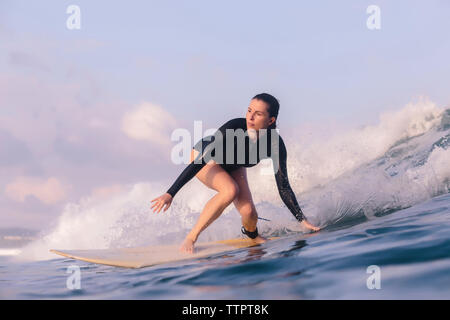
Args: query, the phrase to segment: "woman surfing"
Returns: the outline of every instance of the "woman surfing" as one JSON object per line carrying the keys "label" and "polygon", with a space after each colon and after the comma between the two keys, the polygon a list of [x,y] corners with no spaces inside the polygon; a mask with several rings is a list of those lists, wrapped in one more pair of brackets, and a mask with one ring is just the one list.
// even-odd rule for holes
{"label": "woman surfing", "polygon": [[[155,212],[166,211],[170,206],[174,196],[183,186],[195,176],[206,186],[218,192],[205,205],[195,225],[186,237],[179,250],[188,253],[194,253],[194,245],[200,233],[219,217],[225,208],[233,202],[241,216],[242,224],[242,232],[256,243],[262,243],[267,240],[258,234],[257,224],[258,216],[249,187],[247,179],[246,168],[254,166],[265,158],[272,158],[276,183],[281,198],[294,216],[300,223],[304,227],[315,232],[321,229],[309,223],[303,213],[289,184],[286,164],[287,154],[285,144],[275,128],[279,110],[279,104],[276,98],[269,94],[262,92],[251,99],[245,118],[233,118],[220,127],[213,136],[204,137],[191,149],[190,164],[186,167],[166,193],[152,200],[151,208]],[[244,139],[236,139],[226,134],[230,131],[235,132],[245,132]],[[227,160],[218,162],[211,158],[223,151],[222,158]],[[261,155],[263,147],[266,153]]]}

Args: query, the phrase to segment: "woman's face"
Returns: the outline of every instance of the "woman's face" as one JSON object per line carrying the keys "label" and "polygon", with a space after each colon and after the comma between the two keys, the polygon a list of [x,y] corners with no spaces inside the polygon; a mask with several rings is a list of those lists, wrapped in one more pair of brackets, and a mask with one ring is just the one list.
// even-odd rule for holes
{"label": "woman's face", "polygon": [[269,117],[268,107],[269,107],[267,103],[261,100],[256,99],[252,99],[248,108],[246,115],[247,129],[253,129],[257,131],[260,129],[265,129],[271,124],[275,121],[275,117]]}

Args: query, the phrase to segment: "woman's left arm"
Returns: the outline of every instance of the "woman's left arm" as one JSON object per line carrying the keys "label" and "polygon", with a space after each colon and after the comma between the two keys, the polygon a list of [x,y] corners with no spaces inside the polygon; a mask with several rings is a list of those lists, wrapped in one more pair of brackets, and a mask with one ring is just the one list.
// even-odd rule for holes
{"label": "woman's left arm", "polygon": [[[275,171],[275,178],[280,196],[285,205],[287,206],[296,219],[300,222],[305,219],[305,217],[296,199],[294,192],[293,192],[288,179],[287,168],[287,155],[286,148],[283,141],[281,137],[279,137],[279,144],[277,150],[272,150],[272,156],[279,156],[277,160],[272,157],[273,162]],[[277,161],[277,165],[275,161]]]}
{"label": "woman's left arm", "polygon": [[275,147],[272,151],[272,157],[274,168],[275,174],[275,178],[280,196],[284,203],[297,220],[310,229],[314,231],[318,231],[320,229],[308,223],[306,218],[303,213],[296,199],[296,197],[291,187],[288,179],[287,166],[287,153],[285,145],[281,137],[279,135],[279,145]]}

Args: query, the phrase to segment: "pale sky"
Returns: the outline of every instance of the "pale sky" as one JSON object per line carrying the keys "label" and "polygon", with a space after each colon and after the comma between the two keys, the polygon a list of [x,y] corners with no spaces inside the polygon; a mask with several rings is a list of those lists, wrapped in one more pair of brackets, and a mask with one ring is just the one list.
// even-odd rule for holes
{"label": "pale sky", "polygon": [[[228,119],[244,116],[250,99],[257,93],[268,92],[278,98],[281,104],[278,127],[290,128],[330,122],[352,127],[376,123],[381,112],[398,109],[423,95],[440,107],[450,106],[450,92],[448,88],[450,45],[450,2],[446,1],[283,1],[69,1],[50,0],[36,1],[0,0],[0,226],[21,226],[39,228],[58,216],[65,204],[86,195],[113,192],[128,183],[175,178],[182,168],[170,163],[171,131],[179,126],[192,129],[194,120],[203,120],[205,128],[218,127]],[[69,30],[65,24],[69,16],[65,11],[69,5],[78,5],[81,11],[81,30]],[[369,16],[365,11],[370,4],[380,7],[381,30],[369,30],[365,24]]]}

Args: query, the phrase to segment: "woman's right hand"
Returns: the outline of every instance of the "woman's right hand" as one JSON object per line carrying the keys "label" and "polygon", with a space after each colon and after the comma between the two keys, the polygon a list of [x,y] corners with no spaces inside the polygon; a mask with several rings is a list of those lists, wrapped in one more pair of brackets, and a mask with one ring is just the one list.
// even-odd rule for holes
{"label": "woman's right hand", "polygon": [[165,205],[164,212],[170,207],[172,201],[172,197],[169,193],[165,193],[159,197],[152,200],[150,201],[155,203],[152,204],[151,209],[153,209],[153,212],[158,212],[158,214]]}

